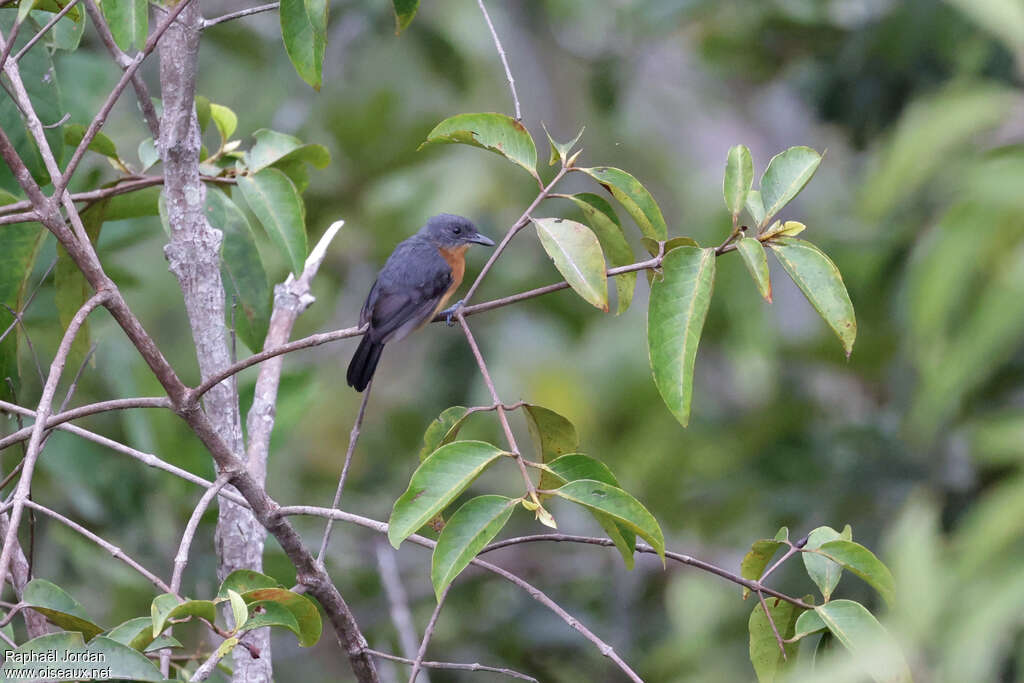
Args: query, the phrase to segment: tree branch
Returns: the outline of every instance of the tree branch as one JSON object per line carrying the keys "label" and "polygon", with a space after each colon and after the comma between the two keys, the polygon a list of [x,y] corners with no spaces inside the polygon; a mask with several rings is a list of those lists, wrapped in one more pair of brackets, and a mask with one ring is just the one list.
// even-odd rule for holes
{"label": "tree branch", "polygon": [[510,69],[507,57],[498,36],[490,17],[482,0],[477,0],[477,3],[484,17],[490,32],[504,69],[514,103],[515,117],[516,121],[521,121],[522,118],[519,101],[515,86],[515,82]]}
{"label": "tree branch", "polygon": [[[535,683],[539,683],[536,679],[528,675],[508,669],[482,665],[478,663],[467,664],[459,663],[428,661],[421,661],[420,666],[427,668],[472,671],[482,671],[495,673]],[[406,664],[412,664],[414,660],[368,648],[369,653],[376,657]]]}
{"label": "tree branch", "polygon": [[201,21],[200,29],[204,30],[218,24],[253,15],[259,13],[276,10],[280,7],[279,1],[270,3],[229,13],[213,19]]}

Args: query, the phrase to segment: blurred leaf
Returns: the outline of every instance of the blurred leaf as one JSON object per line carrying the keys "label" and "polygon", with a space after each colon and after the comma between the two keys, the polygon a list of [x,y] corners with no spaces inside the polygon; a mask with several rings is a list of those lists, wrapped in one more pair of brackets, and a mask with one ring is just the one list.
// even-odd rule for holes
{"label": "blurred leaf", "polygon": [[408,488],[395,503],[389,522],[388,539],[396,549],[404,539],[414,533],[455,499],[486,468],[505,453],[491,444],[479,441],[458,441],[442,446],[422,462],[412,476]]}
{"label": "blurred leaf", "polygon": [[[87,147],[88,150],[93,151],[105,156],[119,161],[119,157],[114,142],[102,132],[98,132]],[[76,148],[81,142],[84,137],[86,131],[86,127],[80,124],[68,124],[64,126],[64,140],[65,144]]]}
{"label": "blurred leaf", "polygon": [[172,619],[181,619],[187,617],[198,617],[214,623],[216,616],[216,608],[214,602],[207,600],[192,600],[180,601],[178,597],[169,593],[165,593],[154,599],[151,605],[151,614],[153,626],[152,633],[155,639],[166,627],[168,621]]}
{"label": "blurred leaf", "polygon": [[[584,479],[598,481],[618,488],[622,488],[614,475],[604,463],[583,454],[571,453],[560,457],[548,463],[549,469],[555,474],[553,478],[547,471],[543,471],[539,488],[548,489],[570,482]],[[634,569],[635,533],[624,525],[619,525],[611,516],[596,510],[590,511],[614,543],[623,558],[628,569]],[[562,480],[556,482],[556,478]]]}
{"label": "blurred leaf", "polygon": [[[57,249],[58,259],[54,274],[55,301],[61,330],[65,332],[79,310],[94,292],[80,269],[62,246],[58,244]],[[86,233],[94,245],[98,240],[105,217],[108,200],[96,202],[80,214]],[[91,344],[91,334],[88,320],[85,320],[73,342],[68,359],[69,366],[77,366],[85,357]]]}
{"label": "blurred leaf", "polygon": [[[103,221],[107,222],[158,215],[159,211],[158,207],[161,188],[157,186],[153,186],[137,190],[129,193],[113,196],[105,200],[105,209],[103,213]],[[94,208],[90,207],[87,212]]]}
{"label": "blurred leaf", "polygon": [[130,52],[133,47],[138,50],[142,49],[146,42],[148,34],[148,0],[103,0],[101,7],[115,41],[122,51]]}
{"label": "blurred leaf", "polygon": [[[590,193],[583,193],[575,195],[564,195],[571,200],[583,211],[586,222],[596,235],[611,267],[618,267],[632,264],[634,259],[633,251],[626,240],[621,224],[611,205],[603,197]],[[633,297],[637,275],[635,271],[613,277],[617,293],[617,306],[616,315],[622,314],[628,309]]]}
{"label": "blurred leaf", "polygon": [[462,406],[453,406],[444,410],[428,427],[424,434],[422,446],[419,453],[420,463],[441,446],[450,443],[456,439],[463,422],[468,415],[468,409]]}
{"label": "blurred leaf", "polygon": [[248,621],[249,615],[248,608],[245,602],[237,592],[231,589],[227,590],[229,600],[231,607],[235,631],[238,631]]}
{"label": "blurred leaf", "polygon": [[822,158],[816,151],[808,147],[799,146],[790,148],[773,157],[762,177],[759,190],[761,200],[765,210],[765,215],[760,222],[762,224],[776,214],[800,192],[816,171]]}
{"label": "blurred leaf", "polygon": [[86,23],[82,17],[72,18],[78,8],[77,6],[61,19],[52,30],[54,45],[59,49],[67,51],[73,51],[78,48],[82,37],[84,33],[85,23]]}
{"label": "blurred leaf", "polygon": [[226,313],[230,322],[232,302],[237,301],[239,315],[234,315],[234,325],[239,337],[254,353],[262,350],[269,323],[271,308],[271,291],[266,274],[251,227],[245,215],[225,193],[211,190],[206,193],[205,213],[210,225],[223,233],[221,263],[222,279],[227,301]]}
{"label": "blurred leaf", "polygon": [[761,233],[760,238],[766,241],[770,238],[777,236],[796,236],[805,230],[806,226],[802,223],[795,221],[789,221],[783,222],[779,221],[775,221],[772,225]]}
{"label": "blurred leaf", "polygon": [[820,555],[831,560],[860,577],[876,589],[887,604],[892,605],[895,597],[895,585],[893,577],[889,570],[869,549],[855,542],[843,539],[824,542],[817,548],[810,551]]}
{"label": "blurred leaf", "polygon": [[240,629],[240,633],[266,627],[283,627],[288,629],[301,638],[302,634],[298,621],[293,613],[283,605],[277,602],[266,600],[252,601],[248,606],[249,618]]}
{"label": "blurred leaf", "polygon": [[780,263],[840,340],[847,357],[851,355],[857,331],[854,310],[839,270],[827,256],[811,243],[794,238],[784,237],[774,239],[768,243]]}
{"label": "blurred leaf", "polygon": [[[62,660],[84,662],[101,662],[110,679],[124,679],[136,681],[165,681],[157,668],[142,654],[114,640],[101,636],[94,637],[87,645],[80,634],[75,632],[60,632],[40,636],[23,644],[13,651],[23,655],[22,662],[47,662],[54,653],[61,653]],[[17,680],[25,665],[17,663],[19,659],[8,654],[0,671],[0,678],[7,680]],[[80,680],[80,676],[72,676],[73,669],[54,667],[56,671],[66,672],[65,676],[47,680],[64,681]]]}
{"label": "blurred leaf", "polygon": [[808,610],[801,613],[796,622],[793,637],[799,639],[826,629],[828,627],[815,610]]}
{"label": "blurred leaf", "polygon": [[574,221],[558,218],[539,218],[533,219],[541,244],[558,270],[569,284],[585,301],[606,312],[608,311],[606,265],[599,241],[594,233],[584,225]]}
{"label": "blurred leaf", "polygon": [[105,630],[94,623],[82,605],[58,586],[44,579],[35,578],[26,584],[22,596],[22,601],[44,616],[53,624],[68,631],[79,631],[87,642]]}
{"label": "blurred leaf", "polygon": [[[0,230],[0,301],[14,311],[21,311],[27,294],[26,290],[38,252],[47,233],[39,223],[20,223],[3,226]],[[22,331],[16,327],[0,343],[0,398],[14,400],[5,378],[9,377],[16,388],[19,384],[18,346]],[[3,308],[0,313],[0,335],[15,321],[9,311]]]}
{"label": "blurred leaf", "polygon": [[[688,237],[677,237],[664,241],[664,253],[666,254],[673,249],[683,246],[687,246],[700,247],[699,243],[693,239]],[[650,238],[644,237],[640,241],[651,256],[657,256],[659,252],[659,242]]]}
{"label": "blurred leaf", "polygon": [[152,640],[152,642],[142,651],[148,653],[155,652],[162,649],[169,648],[180,648],[184,647],[182,643],[172,636],[168,636],[164,635]]}
{"label": "blurred leaf", "polygon": [[207,97],[200,95],[196,95],[194,99],[196,109],[197,119],[201,132],[205,132],[211,118],[211,102]]}
{"label": "blurred leaf", "polygon": [[264,574],[251,570],[239,569],[232,572],[223,581],[216,596],[218,600],[228,599],[230,589],[243,595],[253,590],[267,588],[280,588],[280,584],[273,578]]}
{"label": "blurred leaf", "polygon": [[907,108],[891,138],[879,149],[877,166],[864,182],[859,193],[859,205],[870,220],[880,218],[905,198],[911,196],[938,171],[955,159],[959,150],[968,148],[978,134],[1003,122],[1016,96],[1011,90],[997,85],[955,83],[932,96],[920,98]]}
{"label": "blurred leaf", "polygon": [[582,127],[574,138],[570,141],[566,143],[557,143],[554,139],[542,121],[542,126],[548,138],[551,150],[549,160],[549,165],[553,166],[559,163],[566,164],[572,153],[573,149],[580,139],[584,131]]}
{"label": "blurred leaf", "polygon": [[228,107],[214,103],[209,103],[208,106],[211,120],[213,121],[221,137],[222,144],[226,143],[234,133],[237,128],[237,116],[233,110]]}
{"label": "blurred leaf", "polygon": [[[835,562],[822,556],[807,552],[801,554],[806,569],[809,576],[819,588],[825,601],[829,600],[840,579],[842,570],[841,566]],[[822,526],[813,530],[808,536],[808,541],[804,547],[805,551],[817,550],[822,544],[843,538],[838,532],[827,526]]]}
{"label": "blurred leaf", "polygon": [[[779,645],[768,618],[760,602],[755,605],[748,622],[750,658],[756,673],[759,683],[772,683],[777,680],[782,680],[787,670],[796,664],[797,643],[785,643],[785,658]],[[768,607],[768,611],[781,637],[787,639],[793,636],[796,620],[803,610],[788,602],[768,597],[764,602]]]}
{"label": "blurred leaf", "polygon": [[610,167],[579,169],[593,178],[610,192],[622,205],[634,220],[645,236],[656,241],[667,240],[667,226],[661,211],[651,194],[647,190],[636,178],[621,169]]}
{"label": "blurred leaf", "polygon": [[956,7],[982,27],[1004,42],[1010,50],[1019,55],[1024,51],[1024,6],[1015,0],[945,0]]}
{"label": "blurred leaf", "polygon": [[762,226],[766,221],[766,214],[761,194],[759,190],[750,190],[746,196],[745,207],[753,220],[755,226]]}
{"label": "blurred leaf", "polygon": [[145,651],[154,641],[151,617],[137,617],[124,622],[110,630],[105,636],[138,651]]}
{"label": "blurred leaf", "polygon": [[228,656],[238,644],[240,640],[240,638],[236,636],[232,636],[223,640],[218,647],[215,653],[217,658],[222,659]]}
{"label": "blurred leaf", "polygon": [[517,505],[518,500],[496,495],[484,495],[472,499],[464,504],[452,515],[439,535],[432,559],[431,577],[436,597],[439,602],[445,589],[486,545],[501,531]]}
{"label": "blurred leaf", "polygon": [[138,148],[137,152],[140,162],[142,172],[146,171],[160,161],[160,157],[153,138],[149,137],[140,142]]}
{"label": "blurred leaf", "polygon": [[864,670],[878,683],[909,683],[912,679],[909,669],[902,655],[890,636],[870,612],[857,602],[841,599],[816,607],[815,611],[821,620],[835,637],[853,654]]}
{"label": "blurred leaf", "polygon": [[[741,562],[741,576],[749,580],[758,581],[766,569],[769,563],[778,550],[778,549],[787,545],[779,540],[761,539],[753,543]],[[751,592],[749,588],[744,587],[742,593],[745,600]]]}
{"label": "blurred leaf", "polygon": [[771,304],[772,301],[772,291],[766,253],[761,242],[755,238],[745,237],[736,242],[738,251],[747,269],[754,281],[762,297]]}
{"label": "blurred leaf", "polygon": [[594,480],[577,480],[568,483],[553,492],[554,495],[607,515],[618,524],[627,528],[648,542],[665,563],[665,547],[663,534],[656,520],[644,506],[631,495],[618,487]]}
{"label": "blurred leaf", "polygon": [[393,6],[395,14],[396,24],[396,28],[395,32],[397,36],[410,25],[416,15],[419,5],[419,0],[393,0]]}
{"label": "blurred leaf", "polygon": [[304,161],[318,168],[325,168],[330,163],[330,154],[324,146],[313,144],[304,144],[296,137],[267,129],[261,129],[253,132],[256,142],[247,154],[248,167],[251,172],[256,172],[267,166],[298,161]]}
{"label": "blurred leaf", "polygon": [[294,617],[298,626],[298,644],[302,647],[311,647],[318,642],[322,633],[322,620],[316,604],[308,598],[292,591],[281,588],[271,588],[267,587],[251,590],[241,595],[245,602],[251,606],[256,603],[275,603],[288,610]]}
{"label": "blurred leaf", "polygon": [[423,149],[435,144],[452,143],[461,143],[492,151],[519,165],[536,178],[537,153],[534,141],[524,126],[513,118],[503,114],[493,113],[471,113],[457,115],[443,120],[432,130],[418,149]]}
{"label": "blurred leaf", "polygon": [[744,145],[736,145],[730,149],[728,153],[723,184],[723,192],[726,206],[735,218],[746,204],[747,195],[751,188],[753,179],[753,163],[749,149]]}
{"label": "blurred leaf", "polygon": [[324,0],[282,0],[280,7],[280,19],[283,38],[287,54],[300,77],[319,92],[322,84],[322,71],[327,38],[326,32],[328,20],[328,3]]}
{"label": "blurred leaf", "polygon": [[[568,419],[556,412],[540,406],[527,404],[523,406],[529,432],[538,452],[540,461],[548,464],[563,455],[574,452],[578,449],[579,439],[576,429]],[[554,489],[563,483],[552,478],[550,474],[542,471],[539,488],[544,489]]]}
{"label": "blurred leaf", "polygon": [[701,333],[710,304],[716,267],[715,250],[684,246],[673,250],[665,256],[662,266],[663,277],[654,281],[651,292],[648,315],[648,338],[650,361],[656,386],[669,409],[684,427],[688,424],[692,399],[694,366]]}
{"label": "blurred leaf", "polygon": [[305,260],[308,254],[304,206],[293,183],[283,172],[275,168],[265,168],[252,176],[238,176],[237,183],[246,201],[282,254],[287,256],[293,274],[297,277],[303,272]]}

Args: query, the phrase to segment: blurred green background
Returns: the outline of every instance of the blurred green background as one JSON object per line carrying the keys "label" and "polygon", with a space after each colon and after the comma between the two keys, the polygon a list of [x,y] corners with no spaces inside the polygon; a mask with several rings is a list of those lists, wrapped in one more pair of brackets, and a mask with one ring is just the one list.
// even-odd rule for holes
{"label": "blurred green background", "polygon": [[[559,411],[577,424],[583,451],[604,461],[663,524],[669,547],[736,571],[750,543],[788,524],[795,539],[821,524],[853,526],[854,539],[877,551],[896,573],[898,601],[889,612],[856,577],[845,576],[837,595],[866,601],[901,641],[918,681],[1024,681],[1024,390],[1024,98],[1024,5],[1017,0],[614,0],[516,0],[488,3],[518,84],[525,122],[545,157],[541,121],[561,140],[585,126],[581,164],[627,168],[653,192],[674,234],[717,245],[731,227],[720,194],[726,150],[739,142],[751,147],[758,176],[772,155],[794,144],[829,150],[815,178],[786,213],[840,266],[857,311],[859,335],[850,361],[798,289],[773,265],[775,303],[763,304],[737,256],[724,256],[698,359],[693,418],[684,430],[664,407],[650,378],[645,337],[646,283],[626,315],[602,315],[567,291],[470,319],[504,401],[528,400]],[[314,285],[317,302],[298,322],[296,336],[353,325],[375,272],[395,244],[440,210],[468,215],[491,237],[501,236],[537,193],[522,170],[480,150],[454,146],[415,151],[433,125],[456,112],[512,110],[505,78],[479,9],[470,0],[425,2],[412,26],[397,38],[389,1],[332,2],[323,90],[316,94],[296,76],[283,50],[274,13],[212,27],[203,36],[199,93],[238,112],[240,136],[268,126],[329,147],[334,159],[305,192],[311,241],[338,217],[347,221]],[[535,583],[608,642],[649,681],[746,681],[755,678],[747,654],[746,622],[753,605],[735,585],[646,555],[629,573],[615,551],[585,546],[537,545],[496,553],[490,558]],[[461,333],[436,325],[385,352],[342,507],[382,520],[408,482],[424,429],[446,406],[490,403]],[[34,497],[91,528],[165,576],[199,490],[65,433],[55,433],[39,465]],[[546,681],[613,681],[620,673],[578,634],[509,584],[471,569],[455,583],[428,656],[514,667]],[[345,341],[287,356],[270,462],[269,491],[282,504],[329,505],[359,400],[342,376],[355,342]],[[107,223],[100,241],[100,257],[185,380],[199,379],[183,306],[163,257],[159,218]],[[147,613],[153,589],[101,550],[43,519],[36,532],[36,573],[66,587],[105,626]],[[374,648],[399,649],[378,575],[374,533],[342,525],[334,533],[328,566]],[[209,477],[212,460],[170,412],[136,411],[85,419],[82,424]],[[159,388],[105,312],[92,325],[99,351],[74,400],[160,394]],[[89,28],[79,52],[57,55],[57,74],[72,122],[87,123],[119,74]],[[527,230],[488,277],[478,301],[553,282],[558,274]],[[350,680],[348,665],[329,633],[309,654],[282,635],[274,653],[277,681]],[[396,555],[419,630],[434,607],[427,550],[405,544]],[[185,579],[185,591],[204,598],[216,591],[212,511],[205,516]],[[45,286],[26,319],[45,368],[59,340],[52,288]],[[147,134],[129,92],[104,128],[127,157]],[[799,596],[814,588],[796,561],[776,574],[776,587]],[[519,492],[518,474],[510,466],[488,474],[473,491]],[[554,506],[562,532],[600,534],[585,512]],[[290,586],[295,570],[269,540],[266,571]],[[476,416],[464,435],[500,441],[493,415]],[[287,266],[264,239],[262,252],[273,282],[283,280]],[[541,532],[529,515],[519,512],[504,534]],[[574,217],[570,204],[553,198],[534,215]],[[431,681],[490,680],[489,675],[432,671]],[[26,371],[20,402],[34,406],[40,386]],[[98,155],[86,187],[115,174]],[[213,0],[202,4],[208,18],[241,6]],[[296,520],[312,544],[320,539],[320,522]],[[408,670],[381,663],[384,680],[405,680]],[[256,374],[239,376],[245,410]],[[53,257],[52,239],[39,259],[39,276]],[[822,680],[859,680],[856,674],[818,673]],[[156,61],[143,70],[156,93]],[[471,252],[471,278],[487,255]],[[13,448],[3,455],[6,472],[20,455]],[[564,191],[594,188],[572,177]]]}

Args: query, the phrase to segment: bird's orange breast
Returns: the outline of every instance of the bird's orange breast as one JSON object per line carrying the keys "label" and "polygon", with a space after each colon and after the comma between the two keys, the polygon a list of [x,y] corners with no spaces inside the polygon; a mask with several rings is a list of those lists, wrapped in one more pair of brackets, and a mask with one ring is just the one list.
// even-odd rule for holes
{"label": "bird's orange breast", "polygon": [[446,261],[451,269],[452,279],[452,284],[442,297],[437,307],[435,312],[443,309],[452,295],[458,288],[461,284],[465,270],[465,254],[469,244],[465,244],[450,248],[442,247],[438,250],[443,259]]}

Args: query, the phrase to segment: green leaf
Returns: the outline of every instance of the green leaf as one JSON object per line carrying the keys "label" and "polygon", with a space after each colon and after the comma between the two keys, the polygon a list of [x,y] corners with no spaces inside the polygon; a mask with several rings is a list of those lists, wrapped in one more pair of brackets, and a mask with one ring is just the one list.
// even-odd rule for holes
{"label": "green leaf", "polygon": [[240,629],[240,633],[266,627],[282,627],[287,628],[301,638],[302,634],[298,621],[292,612],[280,603],[266,600],[254,601],[248,605],[249,618]]}
{"label": "green leaf", "polygon": [[53,29],[53,41],[55,46],[59,49],[67,51],[73,51],[78,49],[82,37],[84,33],[85,23],[80,17],[74,18],[69,15],[73,15],[78,8],[77,6],[58,22]]}
{"label": "green leaf", "polygon": [[[114,142],[107,136],[100,131],[92,140],[86,149],[93,151],[110,158],[119,161],[119,157]],[[80,124],[69,124],[64,126],[64,140],[65,144],[76,148],[81,142],[84,137],[86,131],[86,127]]]}
{"label": "green leaf", "polygon": [[419,5],[419,0],[393,0],[393,5],[396,22],[396,28],[395,32],[397,36],[410,25],[416,15]]}
{"label": "green leaf", "polygon": [[247,164],[250,171],[255,172],[268,166],[295,161],[305,161],[318,168],[325,168],[330,163],[330,155],[327,149],[321,145],[309,144],[304,144],[296,137],[268,129],[261,129],[253,132],[256,142],[247,153]]}
{"label": "green leaf", "polygon": [[776,257],[793,280],[797,284],[814,307],[833,330],[839,339],[847,356],[850,356],[856,338],[857,328],[854,310],[839,270],[833,262],[813,244],[794,238],[784,237],[773,239],[769,244]]}
{"label": "green leaf", "polygon": [[235,631],[239,630],[248,621],[249,615],[248,607],[240,595],[232,589],[228,589],[228,595],[232,611],[232,614]]}
{"label": "green leaf", "polygon": [[[759,683],[772,683],[782,680],[785,674],[796,662],[797,643],[784,643],[785,657],[780,649],[774,632],[760,601],[754,608],[748,621],[750,658],[756,673]],[[797,619],[803,610],[788,602],[767,597],[765,604],[779,634],[784,640],[793,636]]]}
{"label": "green leaf", "polygon": [[817,615],[830,631],[854,656],[868,675],[879,683],[909,683],[912,679],[910,671],[902,654],[892,638],[869,611],[857,602],[841,599],[814,608]]}
{"label": "green leaf", "polygon": [[101,7],[115,41],[120,49],[129,53],[133,47],[140,50],[144,47],[148,34],[148,0],[103,0]]}
{"label": "green leaf", "polygon": [[140,142],[137,152],[140,162],[142,172],[144,172],[161,160],[153,138],[149,137]]}
{"label": "green leaf", "polygon": [[154,641],[151,617],[139,617],[128,620],[117,626],[104,635],[109,638],[138,651],[145,651]]}
{"label": "green leaf", "polygon": [[761,242],[755,238],[745,237],[737,241],[737,249],[747,269],[754,281],[762,297],[771,304],[772,301],[772,291],[766,253]]}
{"label": "green leaf", "polygon": [[654,240],[661,241],[667,239],[667,227],[662,212],[652,196],[640,182],[630,174],[620,169],[611,167],[600,167],[579,169],[589,175],[608,190],[622,205],[634,220],[645,236]]}
{"label": "green leaf", "polygon": [[158,596],[153,601],[151,607],[151,614],[153,625],[152,633],[154,638],[160,635],[170,619],[179,619],[193,616],[205,619],[211,623],[215,622],[216,614],[215,602],[207,600],[188,600],[181,602],[178,597],[169,593]]}
{"label": "green leaf", "polygon": [[[540,489],[552,488],[573,481],[585,479],[597,481],[619,488],[619,483],[608,467],[596,459],[576,452],[559,457],[548,464],[549,473],[546,469],[542,474]],[[610,515],[591,509],[591,513],[602,527],[618,549],[628,569],[634,569],[635,533],[624,525],[620,525]]]}
{"label": "green leaf", "polygon": [[250,176],[241,176],[236,180],[247,203],[259,220],[276,246],[288,259],[293,273],[298,277],[303,271],[308,248],[305,224],[305,213],[302,201],[293,183],[283,172],[275,168],[265,168]]}
{"label": "green leaf", "polygon": [[298,644],[302,647],[311,647],[318,642],[322,633],[322,621],[316,604],[307,597],[282,588],[261,588],[242,593],[242,598],[251,608],[253,604],[270,602],[275,603],[288,610],[294,617],[298,626]]}
{"label": "green leaf", "polygon": [[238,307],[234,319],[235,328],[242,341],[254,352],[261,351],[268,327],[271,308],[271,291],[264,266],[260,256],[250,224],[245,215],[226,194],[212,189],[206,192],[205,214],[210,225],[223,233],[222,250],[222,279],[227,300],[227,315],[230,322],[232,302],[237,302]]}
{"label": "green leaf", "polygon": [[584,225],[574,221],[558,218],[533,219],[541,244],[559,271],[572,288],[587,302],[604,311],[608,312],[606,266],[599,241],[594,233]]}
{"label": "green leaf", "polygon": [[573,140],[567,143],[559,143],[555,141],[542,121],[542,126],[548,138],[551,150],[550,149],[549,165],[553,166],[558,163],[566,164],[571,155],[573,149],[580,139],[584,131],[584,127],[581,128]]}
{"label": "green leaf", "polygon": [[328,3],[324,0],[282,0],[279,10],[282,34],[287,54],[300,77],[319,92],[322,84],[322,70],[327,38],[326,34],[328,11]]}
{"label": "green leaf", "polygon": [[222,641],[215,653],[218,659],[222,659],[228,656],[238,644],[240,640],[240,638],[236,636],[232,636]]}
{"label": "green leaf", "polygon": [[33,10],[36,0],[22,0],[18,3],[17,22],[22,23],[28,17],[29,13]]}
{"label": "green leaf", "polygon": [[471,499],[459,508],[447,522],[440,534],[433,553],[431,578],[438,602],[444,590],[472,560],[503,528],[517,505],[518,500],[496,495],[486,495]]}
{"label": "green leaf", "polygon": [[[55,300],[61,330],[65,331],[81,307],[92,294],[93,290],[76,264],[63,247],[57,246],[58,259],[54,274]],[[97,202],[81,213],[81,219],[87,234],[94,245],[98,239],[104,221],[109,200]],[[88,320],[82,326],[72,345],[68,363],[73,366],[78,365],[88,352],[91,335]]]}
{"label": "green leaf", "polygon": [[197,119],[201,132],[205,133],[211,117],[210,99],[201,95],[196,95],[194,99],[196,109]]}
{"label": "green leaf", "polygon": [[422,446],[419,453],[420,463],[441,446],[450,443],[456,439],[463,423],[468,414],[468,410],[463,406],[453,406],[444,410],[428,427],[424,434]]}
{"label": "green leaf", "polygon": [[[573,453],[578,449],[579,441],[577,432],[571,421],[555,411],[536,405],[528,404],[523,406],[527,424],[532,439],[537,448],[539,458],[542,463],[549,463],[568,453]],[[560,486],[562,482],[553,479],[549,473],[542,472],[539,487],[543,489],[552,489]]]}
{"label": "green leaf", "polygon": [[443,120],[428,135],[426,141],[419,146],[419,150],[435,144],[454,143],[462,143],[492,151],[519,165],[536,178],[537,153],[534,141],[524,126],[513,118],[504,114],[492,113],[472,113],[457,115]]}
{"label": "green leaf", "polygon": [[760,184],[760,197],[766,212],[759,225],[772,217],[795,197],[803,188],[813,175],[820,164],[822,157],[814,150],[808,147],[799,146],[790,148],[773,157],[763,175]]}
{"label": "green leaf", "polygon": [[[825,601],[828,602],[834,589],[840,580],[842,569],[839,564],[819,555],[809,552],[803,552],[802,556],[806,570],[809,576],[819,588]],[[822,526],[813,530],[808,536],[808,540],[803,549],[807,551],[817,550],[822,544],[842,538],[839,532],[827,526]]]}
{"label": "green leaf", "polygon": [[728,153],[723,184],[723,192],[726,205],[734,217],[738,217],[746,202],[747,195],[751,188],[753,179],[753,163],[749,149],[744,145],[736,145],[730,149]]}
{"label": "green leaf", "polygon": [[[741,576],[751,581],[759,581],[769,563],[779,549],[787,544],[777,539],[761,539],[753,543],[750,549],[741,562]],[[751,592],[749,588],[743,587],[743,598],[746,599]]]}
{"label": "green leaf", "polygon": [[180,648],[184,647],[182,643],[172,636],[168,636],[164,635],[152,640],[152,641],[143,651],[147,653],[159,651],[160,649],[171,648]]}
{"label": "green leaf", "polygon": [[[23,673],[25,664],[19,662],[45,662],[57,652],[64,660],[82,662],[96,662],[98,667],[104,668],[107,680],[124,679],[135,681],[165,681],[159,671],[143,654],[109,638],[97,636],[86,645],[80,633],[66,631],[41,636],[24,643],[15,650],[7,652],[4,664],[0,668],[0,681],[12,681],[22,679],[16,674]],[[70,668],[55,666],[54,669],[66,674],[46,680],[62,681],[76,681],[82,678]]]}
{"label": "green leaf", "polygon": [[747,195],[745,202],[745,208],[753,220],[755,226],[763,225],[766,221],[766,214],[760,190],[750,190]]}
{"label": "green leaf", "polygon": [[796,622],[793,637],[799,639],[828,628],[817,612],[813,610],[807,610],[800,615]]}
{"label": "green leaf", "polygon": [[228,141],[237,128],[237,116],[233,110],[225,106],[213,103],[208,103],[210,117],[213,121],[221,137],[222,145]]}
{"label": "green leaf", "polygon": [[222,583],[216,596],[218,600],[228,599],[229,591],[233,590],[242,595],[256,589],[273,588],[281,587],[279,583],[271,577],[255,571],[246,569],[238,569],[229,574]]}
{"label": "green leaf", "polygon": [[404,539],[414,533],[455,499],[485,469],[505,452],[488,443],[477,441],[457,441],[441,447],[422,462],[412,476],[408,488],[395,503],[389,522],[388,539],[396,549]]}
{"label": "green leaf", "polygon": [[877,590],[887,604],[892,605],[895,599],[895,583],[892,575],[888,568],[867,548],[855,542],[843,539],[839,539],[823,543],[815,550],[809,551],[820,555],[833,561],[860,577]]}
{"label": "green leaf", "polygon": [[665,562],[665,546],[663,534],[656,520],[644,506],[632,496],[618,487],[594,480],[578,480],[566,484],[552,493],[557,496],[583,506],[591,510],[606,514],[618,524],[624,526],[648,542]]}
{"label": "green leaf", "polygon": [[[586,222],[596,235],[611,266],[616,267],[633,264],[634,254],[625,237],[621,224],[610,203],[601,196],[589,192],[575,195],[564,195],[571,200],[582,210]],[[637,276],[636,272],[629,272],[614,277],[617,294],[617,308],[616,315],[621,314],[627,310],[632,300]]]}
{"label": "green leaf", "polygon": [[714,249],[701,249],[685,246],[673,250],[664,257],[662,268],[663,277],[653,282],[648,313],[648,338],[650,361],[656,385],[665,403],[683,426],[688,424],[692,399],[694,366],[700,337],[712,295],[716,265]]}
{"label": "green leaf", "polygon": [[79,631],[87,642],[105,630],[94,623],[82,605],[58,586],[46,580],[37,578],[32,580],[25,586],[22,596],[22,601],[44,616],[52,623],[68,631]]}
{"label": "green leaf", "polygon": [[[3,226],[0,230],[0,302],[16,311],[20,311],[25,300],[27,287],[37,255],[47,233],[39,223],[20,223]],[[16,388],[19,384],[18,348],[22,333],[19,325],[0,342],[0,398],[14,400],[5,378],[9,377]],[[0,309],[0,333],[5,332],[14,319],[6,309]],[[11,203],[3,200],[2,204]],[[5,97],[0,100],[10,100]]]}

